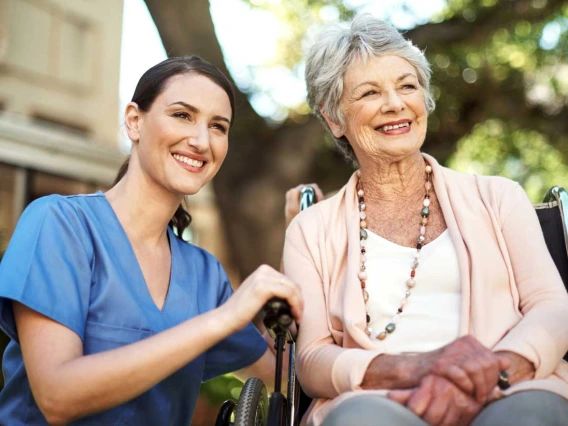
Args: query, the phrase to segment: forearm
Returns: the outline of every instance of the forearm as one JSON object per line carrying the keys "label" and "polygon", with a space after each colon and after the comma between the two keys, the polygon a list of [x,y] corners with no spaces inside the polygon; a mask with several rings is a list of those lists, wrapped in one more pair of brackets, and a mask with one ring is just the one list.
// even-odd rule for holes
{"label": "forearm", "polygon": [[37,386],[32,388],[35,398],[42,400],[40,406],[48,418],[55,424],[65,424],[76,419],[117,406],[141,394],[191,361],[228,335],[225,317],[216,309],[156,335],[135,343],[112,350],[91,355],[77,357],[42,372],[44,377],[36,382]]}
{"label": "forearm", "polygon": [[438,351],[409,355],[381,355],[375,358],[371,363],[365,374],[361,387],[367,389],[406,389],[418,386],[422,378],[431,372],[432,366],[438,354]]}

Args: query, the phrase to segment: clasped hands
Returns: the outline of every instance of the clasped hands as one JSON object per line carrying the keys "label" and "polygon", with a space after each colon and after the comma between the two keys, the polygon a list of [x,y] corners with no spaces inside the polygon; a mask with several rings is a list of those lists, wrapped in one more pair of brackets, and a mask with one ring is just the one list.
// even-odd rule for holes
{"label": "clasped hands", "polygon": [[485,405],[489,401],[494,399],[500,371],[508,369],[512,364],[506,353],[495,353],[485,347],[471,336],[464,336],[437,351],[422,355],[416,355],[414,367],[409,368],[415,378],[408,378],[406,386],[398,386],[393,382],[388,397],[405,406],[430,425],[443,426],[468,425]]}

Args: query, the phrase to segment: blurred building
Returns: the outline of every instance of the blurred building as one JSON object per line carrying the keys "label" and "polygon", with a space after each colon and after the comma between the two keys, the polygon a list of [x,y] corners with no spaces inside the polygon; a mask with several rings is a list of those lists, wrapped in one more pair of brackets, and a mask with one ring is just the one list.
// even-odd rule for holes
{"label": "blurred building", "polygon": [[117,0],[0,0],[0,253],[4,251],[21,211],[33,199],[52,193],[68,194],[93,192],[110,184],[125,155],[118,151],[119,128],[118,93],[123,2]]}
{"label": "blurred building", "polygon": [[[27,204],[38,197],[54,193],[63,194],[90,193],[110,185],[125,156],[118,148],[121,131],[119,124],[119,82],[123,0],[0,0],[0,255],[5,250],[19,216]],[[191,236],[193,241],[216,255],[227,267],[229,262],[220,219],[212,188],[208,186],[190,200],[190,208],[193,219]],[[229,273],[235,284],[239,280],[229,267]]]}

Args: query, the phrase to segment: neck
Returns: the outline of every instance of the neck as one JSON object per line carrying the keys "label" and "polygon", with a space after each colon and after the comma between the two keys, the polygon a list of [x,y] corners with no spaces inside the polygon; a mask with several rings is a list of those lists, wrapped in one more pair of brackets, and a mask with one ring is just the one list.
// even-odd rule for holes
{"label": "neck", "polygon": [[128,172],[118,184],[104,194],[111,205],[125,231],[133,243],[138,243],[146,245],[159,245],[167,236],[166,232],[168,224],[182,201],[182,196],[174,194],[162,187],[142,172],[136,161],[131,158]]}
{"label": "neck", "polygon": [[364,188],[366,201],[388,202],[390,201],[403,202],[408,199],[415,197],[417,193],[423,194],[425,175],[425,162],[420,152],[417,152],[411,156],[395,160],[375,160],[361,163],[361,176],[360,181]]}

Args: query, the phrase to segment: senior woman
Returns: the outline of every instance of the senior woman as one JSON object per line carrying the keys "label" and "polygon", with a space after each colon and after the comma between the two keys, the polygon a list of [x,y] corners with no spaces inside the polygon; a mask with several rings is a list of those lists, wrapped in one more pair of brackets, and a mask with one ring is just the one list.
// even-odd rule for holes
{"label": "senior woman", "polygon": [[309,425],[527,425],[566,425],[568,414],[568,364],[561,359],[568,349],[568,296],[544,242],[533,207],[518,184],[503,178],[462,174],[440,166],[433,157],[419,151],[426,137],[428,114],[435,108],[430,89],[430,68],[423,54],[395,29],[368,15],[359,15],[347,27],[331,26],[320,32],[307,57],[306,76],[310,106],[334,137],[344,155],[360,167],[344,187],[334,196],[299,214],[288,227],[284,252],[284,272],[301,285],[305,301],[305,312],[297,344],[298,375],[303,388],[314,400],[303,421]]}

